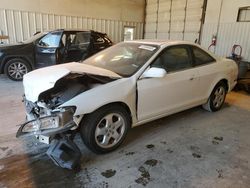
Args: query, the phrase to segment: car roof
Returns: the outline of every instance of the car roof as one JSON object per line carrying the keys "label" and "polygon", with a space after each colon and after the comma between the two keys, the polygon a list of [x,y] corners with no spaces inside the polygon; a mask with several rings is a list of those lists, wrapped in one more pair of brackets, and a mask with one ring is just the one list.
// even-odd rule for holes
{"label": "car roof", "polygon": [[128,42],[137,43],[148,44],[160,46],[176,45],[179,44],[177,45],[186,44],[193,45],[197,46],[198,45],[192,42],[187,41],[173,40],[167,40],[151,39],[141,39],[142,40],[125,41]]}
{"label": "car roof", "polygon": [[206,52],[215,59],[216,59],[220,58],[208,50],[204,48],[198,44],[197,44],[193,42],[177,40],[167,40],[151,39],[142,39],[140,40],[126,41],[124,42],[131,43],[136,43],[148,45],[154,45],[164,48],[169,46],[178,45],[190,45],[195,46],[201,49]]}
{"label": "car roof", "polygon": [[97,31],[91,30],[77,29],[72,29],[66,28],[68,29],[62,29],[50,30],[49,32],[61,31],[72,32],[92,32],[100,34],[106,35],[106,33],[104,33]]}

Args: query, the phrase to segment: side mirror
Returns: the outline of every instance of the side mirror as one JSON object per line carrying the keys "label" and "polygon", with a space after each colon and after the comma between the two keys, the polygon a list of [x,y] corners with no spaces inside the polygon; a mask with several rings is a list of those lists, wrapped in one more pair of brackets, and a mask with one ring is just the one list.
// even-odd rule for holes
{"label": "side mirror", "polygon": [[168,73],[164,70],[166,69],[153,67],[148,69],[142,74],[141,78],[162,78]]}

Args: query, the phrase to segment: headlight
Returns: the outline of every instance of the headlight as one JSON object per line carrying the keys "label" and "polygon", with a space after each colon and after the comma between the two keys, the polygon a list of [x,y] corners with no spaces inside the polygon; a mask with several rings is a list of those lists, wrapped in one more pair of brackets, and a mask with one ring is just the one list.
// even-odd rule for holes
{"label": "headlight", "polygon": [[35,119],[22,124],[18,131],[16,136],[19,137],[25,135],[30,135],[51,134],[55,134],[57,133],[66,131],[76,125],[74,121],[73,120],[73,115],[75,111],[75,108],[73,108],[67,107],[69,108],[62,109],[59,111],[49,116],[47,116]]}
{"label": "headlight", "polygon": [[59,126],[59,117],[57,116],[48,116],[43,118],[42,118],[28,122],[25,124],[22,130],[22,132],[35,132],[40,130],[53,129],[58,128]]}

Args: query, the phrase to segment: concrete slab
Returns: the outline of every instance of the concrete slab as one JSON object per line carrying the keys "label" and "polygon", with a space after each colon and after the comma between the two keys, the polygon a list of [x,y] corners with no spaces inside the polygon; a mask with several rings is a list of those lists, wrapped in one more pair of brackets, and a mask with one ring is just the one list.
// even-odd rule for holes
{"label": "concrete slab", "polygon": [[250,96],[245,93],[238,93],[232,92],[227,97],[225,106],[221,111],[214,113],[207,112],[199,107],[188,110],[141,126],[130,130],[126,140],[122,146],[117,150],[111,153],[104,155],[96,155],[89,151],[82,143],[78,135],[76,141],[82,152],[81,168],[77,171],[71,171],[59,168],[54,165],[45,154],[47,146],[36,142],[35,140],[30,138],[22,139],[15,139],[15,133],[18,127],[16,125],[24,120],[24,109],[21,101],[22,91],[22,83],[10,81],[6,77],[0,76],[0,187],[110,187],[127,187],[183,187],[187,188],[192,187],[250,187]]}

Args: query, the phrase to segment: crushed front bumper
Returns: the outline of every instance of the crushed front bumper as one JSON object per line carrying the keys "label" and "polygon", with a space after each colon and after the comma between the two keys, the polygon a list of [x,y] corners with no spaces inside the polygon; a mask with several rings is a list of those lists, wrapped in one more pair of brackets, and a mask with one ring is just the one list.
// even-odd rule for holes
{"label": "crushed front bumper", "polygon": [[[55,164],[63,168],[72,169],[76,168],[79,164],[81,158],[81,154],[80,150],[74,142],[73,140],[76,132],[74,131],[78,126],[81,120],[82,116],[74,116],[75,111],[76,107],[66,107],[52,110],[48,108],[46,104],[42,103],[34,103],[27,101],[24,96],[24,100],[26,109],[26,114],[27,122],[23,123],[20,127],[17,132],[16,137],[20,137],[29,136],[33,135],[41,142],[49,145],[48,151],[46,152],[48,156],[52,159]],[[67,131],[72,130],[72,133]]]}
{"label": "crushed front bumper", "polygon": [[27,136],[33,135],[37,136],[42,135],[49,136],[65,132],[76,126],[76,124],[73,119],[74,110],[71,108],[65,108],[67,109],[62,109],[59,111],[54,112],[50,115],[45,116],[34,119],[26,122],[21,125],[17,132],[16,137]]}

